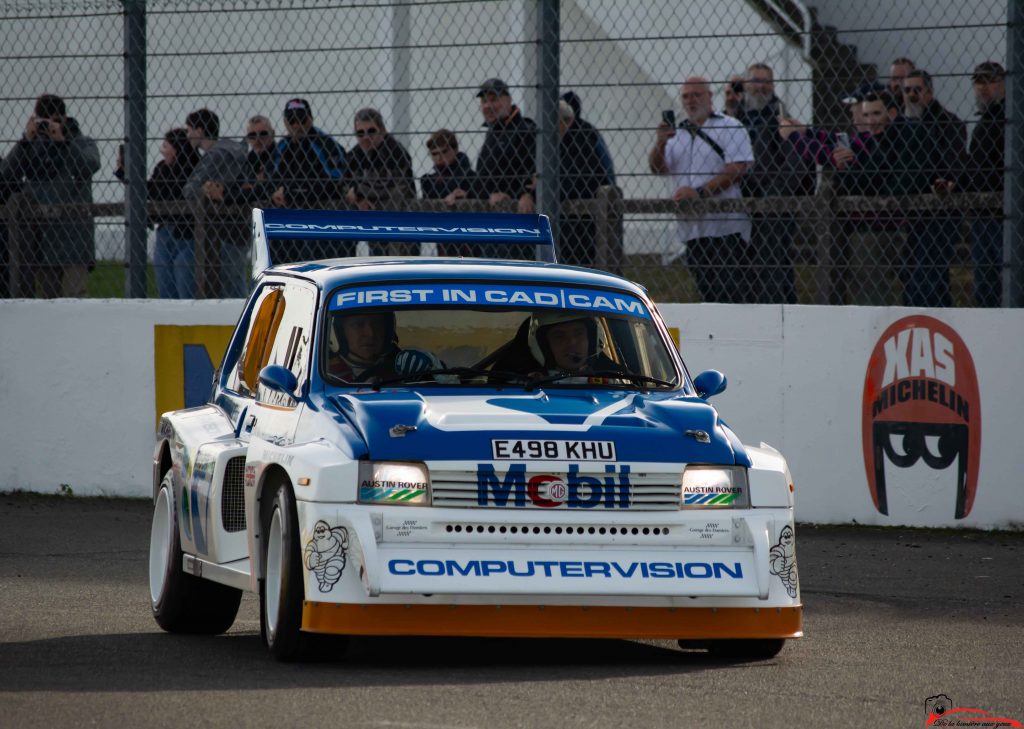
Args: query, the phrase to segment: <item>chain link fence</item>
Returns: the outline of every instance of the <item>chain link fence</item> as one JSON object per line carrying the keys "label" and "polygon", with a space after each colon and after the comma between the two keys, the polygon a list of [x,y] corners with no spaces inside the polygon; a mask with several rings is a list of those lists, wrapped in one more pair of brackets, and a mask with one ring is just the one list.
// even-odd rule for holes
{"label": "chain link fence", "polygon": [[[243,296],[248,288],[248,211],[254,206],[396,210],[537,210],[557,221],[560,261],[612,270],[645,284],[657,300],[935,306],[1021,306],[1023,228],[1018,220],[1020,127],[1013,102],[1022,11],[1007,1],[849,4],[838,0],[645,0],[624,4],[606,0],[288,1],[0,0],[7,85],[0,123],[3,210],[0,293],[5,296],[153,296],[187,298]],[[354,254],[459,255],[445,246],[317,248],[295,242],[274,252],[280,261]]]}

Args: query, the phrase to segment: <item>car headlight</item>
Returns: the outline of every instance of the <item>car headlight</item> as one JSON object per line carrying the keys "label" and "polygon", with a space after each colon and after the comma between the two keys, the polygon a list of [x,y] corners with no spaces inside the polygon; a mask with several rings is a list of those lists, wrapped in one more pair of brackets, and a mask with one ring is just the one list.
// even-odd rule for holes
{"label": "car headlight", "polygon": [[747,508],[749,504],[749,493],[747,468],[740,466],[696,465],[687,465],[683,473],[681,488],[681,509]]}
{"label": "car headlight", "polygon": [[360,461],[359,476],[358,501],[362,503],[424,506],[431,504],[430,484],[428,467],[423,463],[405,462],[384,462]]}

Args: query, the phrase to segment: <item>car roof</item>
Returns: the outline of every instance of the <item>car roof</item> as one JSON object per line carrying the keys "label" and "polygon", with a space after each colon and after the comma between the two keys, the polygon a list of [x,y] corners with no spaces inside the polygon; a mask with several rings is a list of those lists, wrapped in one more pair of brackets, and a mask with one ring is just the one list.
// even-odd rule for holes
{"label": "car roof", "polygon": [[311,281],[323,290],[329,290],[339,286],[380,281],[436,280],[527,281],[544,284],[594,286],[626,291],[643,296],[647,293],[644,288],[619,276],[602,271],[559,264],[539,262],[468,258],[402,257],[368,257],[331,259],[298,263],[280,264],[264,271],[266,276],[276,274],[299,277]]}

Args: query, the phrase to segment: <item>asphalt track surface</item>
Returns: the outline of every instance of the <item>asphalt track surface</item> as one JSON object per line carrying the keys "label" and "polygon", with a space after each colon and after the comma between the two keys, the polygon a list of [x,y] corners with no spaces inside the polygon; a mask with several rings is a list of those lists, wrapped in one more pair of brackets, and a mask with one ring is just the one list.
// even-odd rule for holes
{"label": "asphalt track surface", "polygon": [[146,568],[151,504],[144,501],[0,495],[0,727],[303,727],[365,727],[387,729],[546,727],[786,727],[924,727],[926,697],[946,693],[956,706],[977,708],[1024,723],[1024,535],[810,527],[798,527],[797,547],[807,637],[788,643],[777,659],[761,662],[713,662],[705,653],[680,651],[674,643],[589,640],[357,639],[346,658],[302,665],[275,663],[265,651],[259,637],[258,600],[247,594],[233,629],[219,638],[174,636],[161,632],[150,615]]}

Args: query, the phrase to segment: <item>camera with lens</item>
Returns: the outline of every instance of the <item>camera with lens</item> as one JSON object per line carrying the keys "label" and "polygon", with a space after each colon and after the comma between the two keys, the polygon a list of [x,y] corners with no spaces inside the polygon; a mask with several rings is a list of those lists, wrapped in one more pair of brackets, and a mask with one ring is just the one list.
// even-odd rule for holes
{"label": "camera with lens", "polygon": [[51,120],[47,118],[43,118],[36,121],[36,127],[37,135],[42,136],[49,136],[50,125]]}
{"label": "camera with lens", "polygon": [[926,698],[926,712],[930,715],[935,715],[940,716],[953,709],[953,702],[946,694],[941,694]]}

